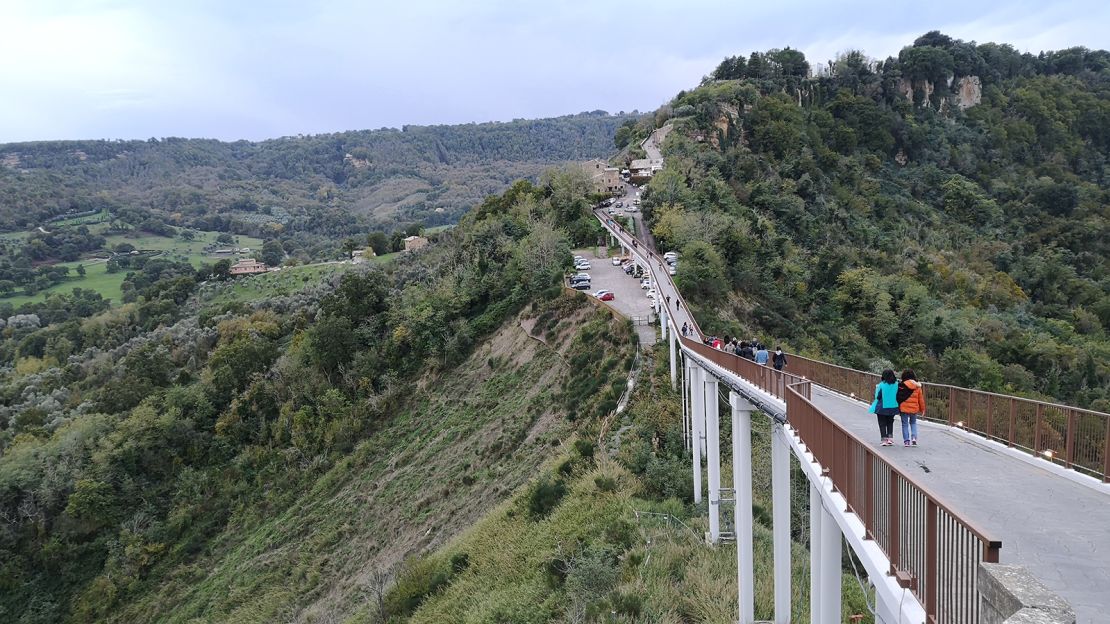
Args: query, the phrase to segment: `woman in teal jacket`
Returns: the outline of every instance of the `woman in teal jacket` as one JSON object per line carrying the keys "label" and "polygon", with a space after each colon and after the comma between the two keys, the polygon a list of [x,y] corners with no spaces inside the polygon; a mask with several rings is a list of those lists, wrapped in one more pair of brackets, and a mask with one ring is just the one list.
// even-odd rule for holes
{"label": "woman in teal jacket", "polygon": [[893,427],[894,417],[899,414],[899,405],[897,399],[897,379],[893,370],[887,369],[882,372],[880,383],[876,384],[875,399],[871,405],[870,413],[876,413],[881,437],[881,446],[893,446]]}

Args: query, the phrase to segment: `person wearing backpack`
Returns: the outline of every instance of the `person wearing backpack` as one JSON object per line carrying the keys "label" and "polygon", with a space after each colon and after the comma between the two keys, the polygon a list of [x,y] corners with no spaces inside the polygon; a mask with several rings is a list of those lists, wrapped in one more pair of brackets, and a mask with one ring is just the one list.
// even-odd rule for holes
{"label": "person wearing backpack", "polygon": [[899,410],[905,447],[916,447],[918,443],[918,432],[917,421],[919,417],[924,417],[926,407],[923,387],[916,379],[913,369],[907,369],[903,371],[897,393],[897,397],[899,404]]}
{"label": "person wearing backpack", "polygon": [[780,347],[776,347],[776,351],[772,356],[772,363],[775,370],[782,371],[788,362],[785,354]]}
{"label": "person wearing backpack", "polygon": [[876,384],[875,398],[870,407],[870,413],[876,414],[881,436],[881,446],[893,446],[893,425],[894,417],[900,413],[897,398],[898,387],[897,378],[892,369],[887,369],[882,372],[880,383]]}

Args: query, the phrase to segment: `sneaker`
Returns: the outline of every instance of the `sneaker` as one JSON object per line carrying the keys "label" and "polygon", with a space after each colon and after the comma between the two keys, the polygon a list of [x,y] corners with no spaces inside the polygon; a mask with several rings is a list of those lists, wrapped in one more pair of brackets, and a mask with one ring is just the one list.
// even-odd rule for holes
{"label": "sneaker", "polygon": [[911,445],[914,447],[918,446],[918,442],[916,438],[915,438],[911,440]]}
{"label": "sneaker", "polygon": [[905,440],[904,442],[904,446],[908,448],[909,447],[911,447],[911,443],[909,440]]}

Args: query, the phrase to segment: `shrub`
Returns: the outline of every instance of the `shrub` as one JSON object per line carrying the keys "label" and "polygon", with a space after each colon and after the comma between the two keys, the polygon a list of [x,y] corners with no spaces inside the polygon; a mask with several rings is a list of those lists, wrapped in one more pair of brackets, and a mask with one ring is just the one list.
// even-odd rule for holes
{"label": "shrub", "polygon": [[545,517],[556,507],[567,492],[564,482],[560,479],[545,475],[532,486],[526,497],[528,513],[533,520],[539,520]]}

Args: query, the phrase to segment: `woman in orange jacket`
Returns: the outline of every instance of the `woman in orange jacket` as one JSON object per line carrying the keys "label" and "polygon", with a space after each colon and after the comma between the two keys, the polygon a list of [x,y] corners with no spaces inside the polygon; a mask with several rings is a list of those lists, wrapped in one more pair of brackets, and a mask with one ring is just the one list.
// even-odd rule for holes
{"label": "woman in orange jacket", "polygon": [[[918,430],[917,421],[919,417],[924,417],[926,408],[925,397],[922,386],[916,379],[913,369],[905,369],[902,374],[899,390],[899,410],[905,447],[916,447],[918,443]],[[910,395],[902,400],[902,395],[908,391]]]}

